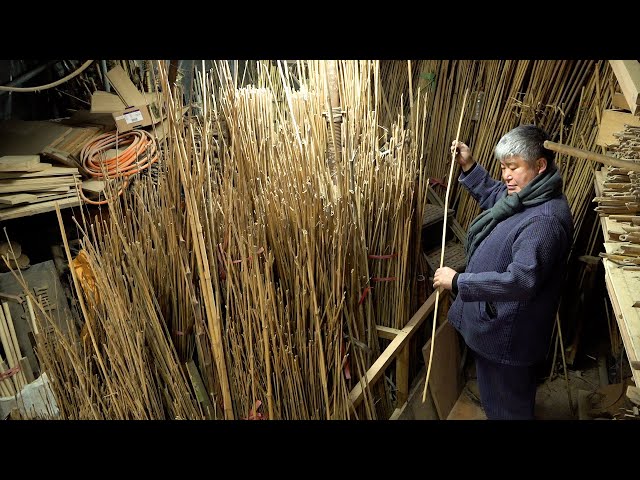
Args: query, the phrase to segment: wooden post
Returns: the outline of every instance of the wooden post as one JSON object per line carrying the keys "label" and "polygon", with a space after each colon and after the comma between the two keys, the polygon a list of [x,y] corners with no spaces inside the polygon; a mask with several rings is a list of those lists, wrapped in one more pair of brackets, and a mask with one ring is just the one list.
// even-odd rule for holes
{"label": "wooden post", "polygon": [[396,363],[396,376],[397,398],[397,408],[401,407],[408,399],[409,387],[409,363],[410,343],[407,343],[397,356]]}

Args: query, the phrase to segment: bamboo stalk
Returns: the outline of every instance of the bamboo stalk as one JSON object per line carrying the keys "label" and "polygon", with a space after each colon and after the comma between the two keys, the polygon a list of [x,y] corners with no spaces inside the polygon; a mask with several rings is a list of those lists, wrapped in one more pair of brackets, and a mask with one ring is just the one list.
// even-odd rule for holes
{"label": "bamboo stalk", "polygon": [[[447,192],[445,196],[444,216],[442,233],[440,263],[440,268],[444,267],[444,260],[446,237],[446,230],[448,214],[449,196],[455,163],[456,149],[453,149],[447,187]],[[435,333],[437,325],[438,304],[441,288],[438,288],[435,300],[434,313],[432,325],[431,346],[424,389],[422,400],[424,404],[426,397],[432,362],[435,339]],[[456,143],[458,142],[462,120],[464,116],[466,102],[468,94],[468,89],[463,98],[461,112],[455,139]]]}

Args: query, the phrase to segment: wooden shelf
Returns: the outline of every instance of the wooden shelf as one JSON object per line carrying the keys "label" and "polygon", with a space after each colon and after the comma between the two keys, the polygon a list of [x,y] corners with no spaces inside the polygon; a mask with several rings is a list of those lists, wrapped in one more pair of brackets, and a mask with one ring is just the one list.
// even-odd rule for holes
{"label": "wooden shelf", "polygon": [[[636,386],[640,386],[640,309],[632,305],[640,299],[640,272],[634,271],[622,270],[621,266],[607,259],[602,258],[605,271],[605,282],[621,335],[628,360],[631,366],[632,373]],[[605,240],[604,246],[606,253],[611,253],[618,249],[622,243],[626,244],[629,242],[619,242],[616,232],[625,233],[618,222],[611,220],[607,217],[599,217]],[[601,196],[603,182],[606,175],[606,171],[597,171],[595,175],[595,188],[597,196]]]}

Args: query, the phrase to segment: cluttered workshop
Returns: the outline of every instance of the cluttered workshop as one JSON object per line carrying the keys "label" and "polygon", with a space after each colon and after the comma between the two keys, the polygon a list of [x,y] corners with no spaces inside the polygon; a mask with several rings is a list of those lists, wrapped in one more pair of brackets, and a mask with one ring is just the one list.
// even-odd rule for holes
{"label": "cluttered workshop", "polygon": [[489,420],[504,419],[629,421],[640,419],[640,61],[633,60],[1,60],[0,67],[0,420]]}

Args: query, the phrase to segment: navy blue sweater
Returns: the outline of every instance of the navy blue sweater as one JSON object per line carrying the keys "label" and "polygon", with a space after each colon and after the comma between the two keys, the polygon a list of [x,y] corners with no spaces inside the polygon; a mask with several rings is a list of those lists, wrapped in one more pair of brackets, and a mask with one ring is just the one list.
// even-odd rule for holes
{"label": "navy blue sweater", "polygon": [[[509,365],[530,365],[544,359],[547,351],[564,280],[567,260],[573,236],[573,221],[566,197],[562,195],[544,203],[528,208],[500,222],[478,246],[464,272],[457,276],[457,297],[450,307],[448,320],[460,333],[469,347],[490,360]],[[489,209],[506,194],[506,185],[490,177],[486,169],[478,164],[469,172],[460,174],[459,181],[479,203],[482,209]]]}

